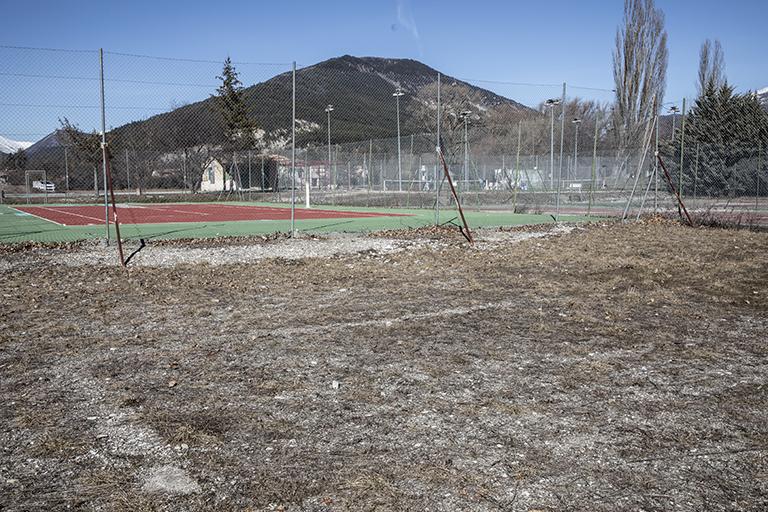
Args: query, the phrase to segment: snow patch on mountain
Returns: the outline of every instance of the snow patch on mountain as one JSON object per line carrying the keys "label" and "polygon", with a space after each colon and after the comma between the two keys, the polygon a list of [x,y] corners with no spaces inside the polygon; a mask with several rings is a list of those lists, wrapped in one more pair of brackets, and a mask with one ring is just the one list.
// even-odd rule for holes
{"label": "snow patch on mountain", "polygon": [[756,94],[758,99],[763,106],[768,109],[768,87],[767,87],[757,91]]}
{"label": "snow patch on mountain", "polygon": [[0,153],[14,153],[20,149],[26,149],[32,145],[32,142],[21,141],[17,141],[13,140],[0,136]]}

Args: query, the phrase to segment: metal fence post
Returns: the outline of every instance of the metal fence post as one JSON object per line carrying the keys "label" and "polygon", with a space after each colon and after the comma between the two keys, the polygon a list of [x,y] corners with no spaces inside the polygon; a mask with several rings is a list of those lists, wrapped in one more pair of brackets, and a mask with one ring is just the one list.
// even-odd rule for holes
{"label": "metal fence post", "polygon": [[695,160],[694,168],[693,191],[693,196],[694,206],[697,199],[697,187],[698,183],[697,182],[698,178],[699,160],[700,144],[698,141],[696,145]]}
{"label": "metal fence post", "polygon": [[308,210],[311,207],[310,200],[311,176],[309,163],[309,159],[308,154],[309,149],[308,145],[305,149],[304,168],[303,174],[305,183],[305,206]]}
{"label": "metal fence post", "polygon": [[[398,89],[394,95],[396,97],[397,111],[397,144],[398,166],[398,191],[402,193],[402,176],[401,153],[401,143],[400,120],[400,97],[403,93]],[[398,196],[398,206],[400,199]]]}
{"label": "metal fence post", "polygon": [[[438,72],[437,79],[437,122],[436,131],[437,135],[436,142],[436,151],[438,154],[441,150],[441,102],[441,74]],[[441,181],[438,177],[438,165],[435,165],[434,169],[435,191],[435,225],[439,225],[440,219],[440,207],[439,203],[440,195],[440,185]]]}
{"label": "metal fence post", "polygon": [[591,215],[591,209],[594,199],[594,190],[596,178],[597,152],[597,148],[599,133],[600,115],[600,111],[598,111],[595,120],[595,126],[593,144],[593,150],[590,181],[590,187],[588,201],[587,217]]}
{"label": "metal fence post", "polygon": [[563,159],[564,143],[564,134],[566,110],[566,84],[564,81],[561,102],[561,126],[560,147],[559,164],[557,185],[556,198],[556,213],[555,217],[556,221],[559,221],[561,187]]}
{"label": "metal fence post", "polygon": [[291,201],[291,236],[295,236],[295,209],[296,175],[296,160],[295,148],[296,130],[296,64],[295,60],[292,64],[292,130],[291,153],[292,180]]}
{"label": "metal fence post", "polygon": [[554,191],[555,187],[554,179],[555,181],[554,167],[554,104],[549,104],[550,112],[550,154],[549,171],[550,191]]}
{"label": "metal fence post", "polygon": [[66,144],[64,147],[64,152],[65,174],[65,192],[68,193],[70,188],[69,178],[68,157],[68,150]]}
{"label": "metal fence post", "polygon": [[659,125],[659,116],[657,113],[656,118],[656,124],[654,160],[654,213],[658,212],[658,165],[659,143],[659,134],[660,130]]}
{"label": "metal fence post", "polygon": [[760,186],[760,172],[762,169],[763,164],[762,161],[763,156],[762,145],[762,141],[758,141],[758,164],[756,172],[756,183],[755,206],[756,212],[759,208]]}
{"label": "metal fence post", "polygon": [[373,153],[372,138],[369,141],[369,153],[367,169],[367,185],[368,195],[371,191],[372,180],[373,160]]}
{"label": "metal fence post", "polygon": [[129,151],[127,147],[125,150],[126,173],[126,182],[129,195],[130,195],[131,186],[130,185],[130,176],[129,155]]}
{"label": "metal fence post", "polygon": [[338,169],[339,149],[339,145],[340,144],[336,143],[334,148],[333,157],[333,182],[332,201],[332,205],[336,206],[336,192],[339,188],[338,183]]}
{"label": "metal fence post", "polygon": [[187,151],[185,148],[182,152],[182,166],[183,188],[186,193],[188,191],[188,187],[187,164]]}
{"label": "metal fence post", "polygon": [[681,140],[680,145],[681,149],[679,175],[678,190],[682,199],[683,195],[683,172],[684,160],[685,140],[686,118],[686,98],[683,98],[682,105],[681,135]]}
{"label": "metal fence post", "polygon": [[107,161],[106,130],[105,107],[104,67],[103,49],[99,48],[100,87],[101,128],[102,163],[104,191],[105,225],[105,237],[107,246],[110,240],[109,223],[109,209],[107,185]]}
{"label": "metal fence post", "polygon": [[[522,137],[522,120],[518,120],[518,131],[517,144],[515,166],[515,177],[513,183],[514,190],[513,191],[513,204],[512,213],[516,213],[517,201],[517,197],[520,180],[520,157]],[[504,168],[504,157],[502,157],[502,168]]]}

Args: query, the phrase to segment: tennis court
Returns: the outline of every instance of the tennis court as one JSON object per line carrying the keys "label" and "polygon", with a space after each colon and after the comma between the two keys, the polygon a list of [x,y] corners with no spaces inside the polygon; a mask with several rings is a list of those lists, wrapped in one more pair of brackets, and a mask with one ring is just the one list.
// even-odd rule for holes
{"label": "tennis court", "polygon": [[[151,205],[123,205],[118,208],[119,221],[124,224],[152,224],[198,222],[220,222],[270,220],[288,220],[292,217],[290,208],[247,205],[213,204],[153,204]],[[84,226],[105,224],[105,207],[95,205],[80,205],[78,206],[20,206],[13,209],[64,226]],[[296,209],[295,218],[300,220],[313,219],[388,217],[409,215],[401,213],[392,213],[311,209]],[[110,206],[109,218],[112,223],[113,210]]]}
{"label": "tennis court", "polygon": [[[121,237],[125,239],[153,239],[206,238],[261,235],[278,232],[290,232],[292,228],[290,206],[271,203],[234,202],[230,203],[138,203],[118,205]],[[39,204],[35,205],[0,205],[0,243],[44,242],[53,243],[105,237],[105,209],[103,205]],[[382,230],[415,228],[434,224],[437,219],[440,224],[458,224],[457,212],[451,210],[441,211],[438,220],[432,210],[413,208],[375,208],[336,206],[329,208],[296,208],[294,229],[298,232],[313,233],[344,232],[368,232]],[[484,211],[464,210],[471,227],[490,227],[553,223],[551,215],[533,213],[517,214],[506,211]],[[573,215],[562,215],[560,221],[587,221],[588,217]],[[110,210],[110,236],[114,238],[115,232]]]}

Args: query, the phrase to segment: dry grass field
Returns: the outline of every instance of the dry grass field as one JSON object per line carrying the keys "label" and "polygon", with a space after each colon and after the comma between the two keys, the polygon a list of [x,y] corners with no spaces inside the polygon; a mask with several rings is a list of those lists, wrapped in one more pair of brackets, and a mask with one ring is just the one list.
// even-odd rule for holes
{"label": "dry grass field", "polygon": [[[472,249],[455,232],[382,233],[396,250],[371,249],[307,257],[279,257],[295,241],[278,238],[232,244],[232,251],[250,242],[270,247],[272,256],[246,262],[135,265],[128,276],[117,267],[76,263],[90,247],[4,249],[0,271],[0,508],[7,510],[478,510],[536,511],[701,510],[768,510],[768,233],[687,227],[660,221],[631,224],[598,224],[540,233],[488,231]],[[176,242],[177,250],[203,250]]]}

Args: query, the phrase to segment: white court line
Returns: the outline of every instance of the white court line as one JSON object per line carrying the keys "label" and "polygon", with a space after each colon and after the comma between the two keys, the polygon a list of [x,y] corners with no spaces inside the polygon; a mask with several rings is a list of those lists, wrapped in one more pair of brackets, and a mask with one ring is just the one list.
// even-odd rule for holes
{"label": "white court line", "polygon": [[[170,208],[164,208],[161,206],[152,207],[144,206],[139,207],[140,208],[150,210],[165,212],[174,212],[178,213],[187,214],[207,216],[211,215],[211,213],[196,212],[190,211],[178,210]],[[131,208],[136,208],[135,206]]]}
{"label": "white court line", "polygon": [[[372,212],[349,210],[337,210],[324,208],[307,210],[304,208],[296,208],[296,212],[301,211],[332,214],[333,218],[356,218],[354,217],[345,217],[344,214],[352,214],[357,216],[357,218],[378,217],[410,217],[414,214],[389,214],[382,212]],[[229,208],[242,208],[254,211],[264,211],[271,212],[285,210],[290,211],[290,207],[266,206],[234,205],[225,205]],[[310,220],[325,220],[325,218],[316,218]]]}
{"label": "white court line", "polygon": [[39,219],[53,223],[60,226],[66,226],[65,224],[59,223],[50,219],[21,210],[17,208],[11,207],[11,209],[15,210],[21,213],[26,216],[27,215],[32,216]]}
{"label": "white court line", "polygon": [[43,209],[50,210],[55,212],[84,218],[97,221],[99,224],[103,223],[103,219],[84,215],[65,211],[57,210],[52,207],[37,207]]}

